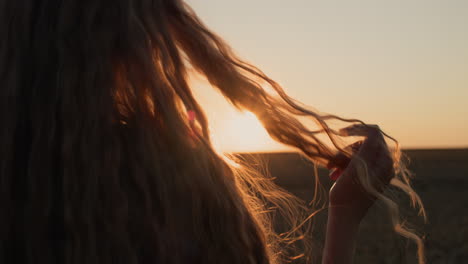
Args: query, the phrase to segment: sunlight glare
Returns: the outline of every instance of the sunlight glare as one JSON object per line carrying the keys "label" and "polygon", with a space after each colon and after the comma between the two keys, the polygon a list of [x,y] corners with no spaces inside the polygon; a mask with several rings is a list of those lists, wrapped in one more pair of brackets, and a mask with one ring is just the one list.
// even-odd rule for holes
{"label": "sunlight glare", "polygon": [[229,113],[218,127],[220,131],[213,131],[212,136],[213,143],[220,152],[242,152],[273,151],[284,148],[278,143],[271,139],[265,129],[255,115],[250,112],[242,112],[234,111]]}

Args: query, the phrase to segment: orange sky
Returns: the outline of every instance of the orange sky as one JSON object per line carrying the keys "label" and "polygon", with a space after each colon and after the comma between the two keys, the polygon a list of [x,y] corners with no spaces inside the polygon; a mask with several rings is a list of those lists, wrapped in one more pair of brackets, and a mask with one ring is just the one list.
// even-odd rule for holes
{"label": "orange sky", "polygon": [[[287,92],[295,98],[322,111],[361,119],[366,122],[379,124],[384,130],[398,139],[406,148],[468,147],[468,26],[468,1],[446,0],[400,0],[386,1],[364,0],[357,1],[337,0],[292,0],[288,1],[270,0],[218,0],[207,1],[189,0],[188,2],[212,29],[226,39],[243,58],[259,67],[284,86]],[[238,114],[217,94],[208,85],[196,84],[195,88],[203,105],[208,112],[215,140],[221,149],[241,151],[265,151],[282,149],[279,145],[273,143],[252,116]]]}

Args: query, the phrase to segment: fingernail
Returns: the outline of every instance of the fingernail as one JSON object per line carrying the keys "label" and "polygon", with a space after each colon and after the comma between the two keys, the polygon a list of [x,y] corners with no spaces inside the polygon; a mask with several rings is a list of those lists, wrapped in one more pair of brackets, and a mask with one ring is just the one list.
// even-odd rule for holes
{"label": "fingernail", "polygon": [[194,121],[196,117],[196,115],[194,111],[193,110],[189,110],[188,113],[188,120],[190,121]]}
{"label": "fingernail", "polygon": [[348,132],[347,128],[343,128],[339,130],[339,134],[343,136],[348,136]]}

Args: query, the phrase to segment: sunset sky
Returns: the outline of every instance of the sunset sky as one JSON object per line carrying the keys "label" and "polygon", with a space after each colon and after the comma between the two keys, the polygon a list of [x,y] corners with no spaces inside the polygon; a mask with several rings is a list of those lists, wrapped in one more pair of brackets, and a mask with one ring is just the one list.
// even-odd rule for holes
{"label": "sunset sky", "polygon": [[[384,130],[401,141],[403,148],[468,147],[468,0],[359,0],[355,1],[343,0],[187,0],[208,26],[228,41],[241,57],[258,66],[271,77],[281,83],[291,96],[322,111],[361,119],[366,122],[379,124]],[[280,150],[281,146],[272,143],[253,115],[236,113],[222,98],[205,85],[199,83],[196,87],[200,99],[210,118],[215,141],[221,149],[237,151],[259,151]]]}

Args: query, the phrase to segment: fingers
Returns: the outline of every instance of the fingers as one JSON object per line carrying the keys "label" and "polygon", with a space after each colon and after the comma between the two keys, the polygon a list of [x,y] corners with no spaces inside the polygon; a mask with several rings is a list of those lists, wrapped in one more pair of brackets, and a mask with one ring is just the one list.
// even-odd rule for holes
{"label": "fingers", "polygon": [[366,153],[371,152],[371,153],[382,147],[387,149],[386,143],[384,139],[380,129],[378,125],[371,125],[355,124],[344,128],[339,131],[344,136],[360,136],[367,137],[360,148],[362,152]]}
{"label": "fingers", "polygon": [[372,166],[376,166],[386,159],[391,159],[389,150],[386,143],[382,133],[380,129],[377,125],[370,125],[356,124],[339,130],[343,135],[352,136],[361,136],[365,137],[365,141],[359,141],[353,144],[346,147],[346,149],[359,156],[368,162],[368,164]]}
{"label": "fingers", "polygon": [[393,174],[393,159],[383,136],[380,129],[377,125],[371,125],[367,126],[363,125],[355,125],[348,128],[350,135],[362,135],[366,137],[366,138],[360,147],[357,155],[361,156],[368,164],[368,168],[373,171],[374,174],[378,175],[378,178],[387,185]]}
{"label": "fingers", "polygon": [[[344,148],[345,150],[350,152],[354,155],[361,157],[368,165],[373,170],[378,170],[381,164],[385,164],[387,159],[391,159],[389,151],[380,129],[377,125],[367,125],[357,124],[342,129],[339,131],[342,135],[353,136],[361,136],[365,137],[365,140],[356,142]],[[343,170],[347,168],[351,160],[351,159],[342,153],[338,153],[330,162],[328,168],[337,168]]]}
{"label": "fingers", "polygon": [[344,136],[361,136],[368,137],[379,133],[380,132],[380,128],[376,125],[370,125],[356,124],[340,129],[338,132]]}
{"label": "fingers", "polygon": [[[341,175],[348,166],[351,160],[350,158],[349,158],[345,155],[341,153],[338,153],[332,161],[330,161],[327,167],[331,170],[329,176],[331,180],[336,181]],[[356,154],[361,146],[363,142],[364,141],[358,141],[354,143],[349,145],[344,149],[348,150],[354,154]]]}
{"label": "fingers", "polygon": [[[362,159],[367,167],[367,179],[374,188],[379,191],[383,191],[390,181],[394,174],[393,163],[393,159],[388,148],[380,128],[376,125],[363,125],[360,124],[347,127],[338,131],[344,136],[360,136],[365,137],[365,140],[356,142],[344,148],[353,154],[354,157]],[[352,158],[347,160],[346,167],[342,166],[346,163],[339,161],[344,160],[345,155],[341,153],[336,155],[333,164],[340,165],[335,167],[331,172],[329,176],[332,180],[337,181],[337,185],[346,185],[347,187],[354,186],[351,182],[360,183],[357,169],[359,164],[356,159]]]}
{"label": "fingers", "polygon": [[[335,155],[333,159],[328,162],[327,167],[329,169],[339,168],[343,170],[347,167],[350,161],[349,157],[342,153],[337,153],[339,154]],[[344,149],[354,154],[358,153],[358,152],[360,148],[363,143],[363,141],[358,141],[345,147]]]}
{"label": "fingers", "polygon": [[356,141],[355,143],[351,144],[344,148],[347,150],[348,150],[354,154],[358,152],[360,149],[364,141],[360,140],[362,141]]}

